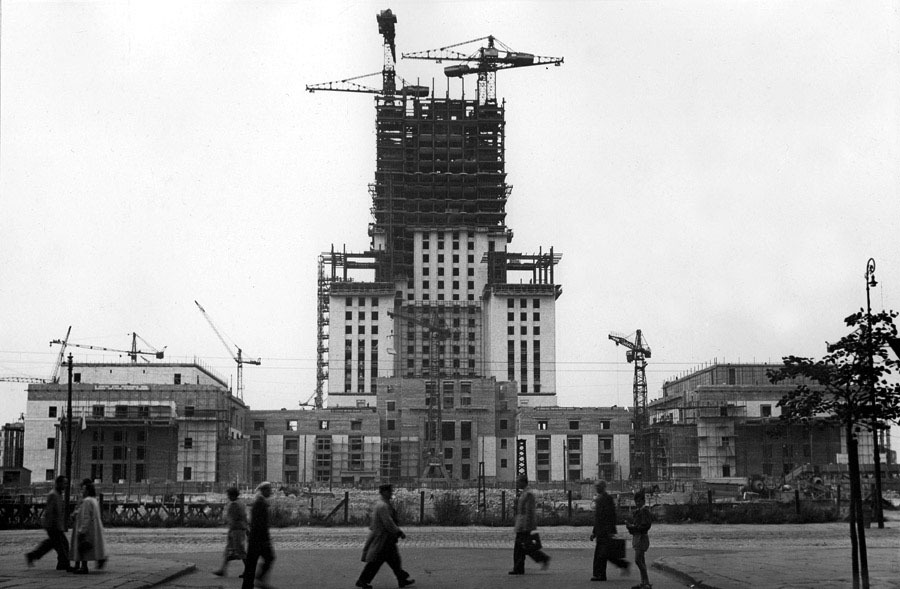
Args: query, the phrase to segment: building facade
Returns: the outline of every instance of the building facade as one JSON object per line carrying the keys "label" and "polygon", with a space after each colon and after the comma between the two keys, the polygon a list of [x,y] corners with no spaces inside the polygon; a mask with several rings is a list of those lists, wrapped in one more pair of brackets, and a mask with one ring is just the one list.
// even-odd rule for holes
{"label": "building facade", "polygon": [[[198,481],[246,481],[249,461],[249,443],[244,434],[247,427],[247,407],[229,391],[226,380],[198,362],[191,364],[124,364],[120,363],[74,364],[72,395],[72,471],[101,483],[123,483]],[[25,425],[24,464],[32,471],[34,482],[48,481],[65,472],[68,386],[64,384],[29,384]]]}
{"label": "building facade", "polygon": [[[647,477],[653,480],[698,479],[710,481],[739,482],[753,477],[788,480],[802,472],[818,472],[822,470],[846,470],[847,450],[845,435],[840,427],[823,419],[815,420],[810,424],[787,424],[780,421],[779,401],[803,382],[815,387],[813,382],[797,380],[772,385],[766,373],[780,367],[772,364],[714,364],[663,384],[662,398],[650,402],[650,426],[645,433],[650,469]],[[860,466],[873,465],[873,447],[871,435],[858,435]],[[885,443],[888,456],[890,440],[886,438]]]}

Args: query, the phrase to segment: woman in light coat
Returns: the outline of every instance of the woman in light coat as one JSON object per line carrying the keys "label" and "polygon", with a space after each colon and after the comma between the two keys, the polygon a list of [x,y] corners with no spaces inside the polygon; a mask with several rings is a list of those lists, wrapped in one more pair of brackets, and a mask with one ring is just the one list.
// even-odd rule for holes
{"label": "woman in light coat", "polygon": [[71,537],[70,553],[72,560],[76,563],[71,572],[78,574],[88,574],[87,561],[97,561],[97,567],[102,569],[105,565],[107,558],[100,507],[96,497],[96,490],[91,479],[84,479],[81,484],[82,501],[77,509]]}

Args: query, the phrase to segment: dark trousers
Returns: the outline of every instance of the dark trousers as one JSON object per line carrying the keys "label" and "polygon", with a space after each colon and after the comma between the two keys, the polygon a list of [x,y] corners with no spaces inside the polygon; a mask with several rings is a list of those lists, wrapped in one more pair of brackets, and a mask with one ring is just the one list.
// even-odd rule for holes
{"label": "dark trousers", "polygon": [[524,573],[525,558],[528,556],[538,563],[543,563],[549,561],[549,556],[540,550],[526,550],[526,543],[531,532],[517,532],[515,540],[513,557],[514,563],[513,568],[513,572],[518,573]]}
{"label": "dark trousers", "polygon": [[363,585],[371,583],[383,563],[387,563],[396,576],[399,583],[409,578],[410,574],[402,569],[401,559],[396,542],[388,542],[385,547],[373,561],[366,564],[359,578],[358,582]]}
{"label": "dark trousers", "polygon": [[[255,579],[265,580],[266,576],[271,568],[275,557],[272,548],[271,543],[254,543],[251,539],[248,548],[243,576],[242,589],[253,589]],[[257,572],[257,565],[260,558],[263,558],[263,563]]]}
{"label": "dark trousers", "polygon": [[45,529],[49,537],[42,541],[32,552],[28,553],[29,559],[34,560],[39,559],[50,551],[55,550],[57,554],[57,569],[63,570],[69,567],[68,542],[64,532],[58,529]]}
{"label": "dark trousers", "polygon": [[603,537],[597,536],[596,541],[593,563],[593,577],[606,580],[607,560],[622,570],[628,567],[628,561],[622,558],[607,558],[611,547],[612,538],[608,537]]}

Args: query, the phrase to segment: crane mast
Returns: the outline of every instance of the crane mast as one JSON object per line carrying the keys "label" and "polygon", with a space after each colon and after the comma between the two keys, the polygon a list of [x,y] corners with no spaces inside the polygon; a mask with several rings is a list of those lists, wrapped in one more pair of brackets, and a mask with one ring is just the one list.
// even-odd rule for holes
{"label": "crane mast", "polygon": [[[435,478],[439,476],[447,481],[451,480],[443,465],[443,438],[441,432],[443,402],[440,379],[440,359],[437,343],[449,339],[452,335],[452,331],[444,326],[440,325],[437,319],[425,320],[415,315],[401,311],[389,312],[389,316],[421,327],[429,333],[429,367],[428,376],[431,380],[426,380],[426,402],[427,406],[426,431],[423,453],[423,459],[422,478]],[[432,385],[431,390],[427,389],[430,381]]]}
{"label": "crane mast", "polygon": [[[333,91],[377,94],[385,96],[394,96],[398,93],[396,69],[396,46],[395,42],[397,17],[390,9],[386,9],[376,15],[378,30],[383,39],[382,48],[383,60],[382,71],[355,76],[335,81],[306,85],[306,90],[312,93],[316,91]],[[424,97],[429,95],[430,91],[426,86],[408,85],[405,80],[399,78],[402,85],[401,93],[411,96]],[[371,78],[381,76],[382,88],[377,88],[363,84],[358,81],[367,78]]]}

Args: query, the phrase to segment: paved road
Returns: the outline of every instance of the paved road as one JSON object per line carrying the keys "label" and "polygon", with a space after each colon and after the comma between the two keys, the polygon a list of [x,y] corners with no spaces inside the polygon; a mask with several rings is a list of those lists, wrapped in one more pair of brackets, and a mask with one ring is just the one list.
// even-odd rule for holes
{"label": "paved road", "polygon": [[[651,532],[652,547],[647,560],[664,568],[650,570],[655,589],[672,589],[693,583],[723,589],[743,589],[747,587],[841,589],[850,586],[848,524],[722,526],[706,524],[655,524]],[[554,559],[549,571],[540,571],[532,564],[523,578],[505,575],[511,564],[510,528],[466,528],[407,527],[408,539],[400,544],[406,568],[416,576],[419,586],[437,589],[474,589],[484,587],[630,587],[637,582],[636,570],[626,579],[613,574],[608,585],[589,582],[592,545],[588,540],[588,527],[549,527],[540,529],[544,542]],[[171,589],[178,587],[238,588],[238,564],[231,563],[232,577],[222,579],[212,576],[224,543],[224,529],[148,529],[114,528],[106,531],[112,554],[109,568],[115,571],[125,568],[170,571],[175,563],[196,564],[196,571],[159,585]],[[352,588],[361,566],[358,556],[367,531],[361,528],[294,528],[273,530],[277,559],[273,580],[277,587]],[[887,530],[867,530],[873,588],[900,588],[900,522],[889,522]],[[55,585],[15,583],[21,579],[34,579],[38,569],[25,569],[22,553],[41,539],[43,531],[0,531],[0,589],[49,587]],[[387,569],[376,578],[375,587],[396,587]],[[118,587],[111,572],[108,577],[90,576],[81,580],[109,579],[108,588]],[[52,563],[46,557],[38,565],[50,570]],[[127,587],[147,587],[146,583]]]}

